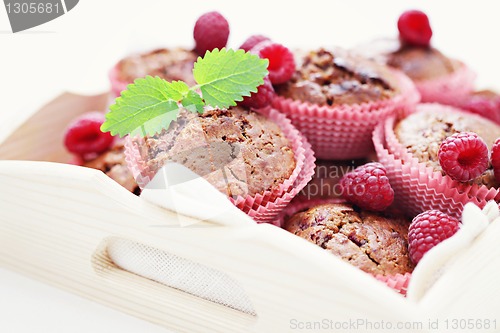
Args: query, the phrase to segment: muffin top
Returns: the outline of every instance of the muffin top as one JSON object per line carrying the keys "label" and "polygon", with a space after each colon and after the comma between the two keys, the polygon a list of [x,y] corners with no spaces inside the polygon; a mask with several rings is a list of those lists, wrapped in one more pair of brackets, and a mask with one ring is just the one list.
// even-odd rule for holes
{"label": "muffin top", "polygon": [[116,143],[108,150],[91,160],[84,163],[83,166],[100,170],[102,171],[111,178],[131,192],[138,195],[140,193],[140,189],[135,181],[133,176],[128,167],[125,158],[123,142],[121,140]]}
{"label": "muffin top", "polygon": [[[454,134],[462,132],[473,132],[479,135],[485,142],[490,150],[496,138],[500,137],[500,126],[489,120],[474,114],[462,112],[454,109],[444,107],[437,112],[434,108],[419,109],[421,110],[399,121],[394,130],[399,141],[408,151],[421,162],[423,162],[437,171],[444,173],[439,163],[438,154],[439,148],[442,142],[448,137]],[[491,168],[484,172],[481,176],[470,182],[485,185],[489,187],[498,187]]]}
{"label": "muffin top", "polygon": [[417,81],[434,79],[440,77],[450,74],[460,67],[460,63],[453,59],[448,58],[435,48],[429,47],[423,47],[405,46],[394,52],[387,54],[387,65],[400,69],[413,80]]}
{"label": "muffin top", "polygon": [[198,55],[192,51],[180,48],[168,49],[164,48],[145,53],[130,56],[123,59],[118,63],[118,78],[123,81],[128,82],[132,82],[137,78],[141,78],[148,75],[153,76],[157,76],[168,81],[180,80],[184,81],[190,86],[196,84],[193,77],[192,71]]}
{"label": "muffin top", "polygon": [[296,100],[305,101],[320,105],[329,105],[356,104],[392,98],[397,92],[395,79],[387,68],[372,61],[341,49],[329,50],[321,48],[309,52],[301,57],[297,55],[297,69],[290,81],[276,87],[277,93],[282,96]]}
{"label": "muffin top", "polygon": [[170,161],[180,163],[204,178],[221,192],[231,197],[253,195],[269,190],[273,190],[291,176],[295,167],[295,159],[291,144],[279,126],[261,114],[239,107],[233,107],[226,110],[207,110],[202,115],[186,112],[176,121],[172,122],[168,130],[152,137],[146,137],[141,154],[147,162],[147,167],[151,170],[157,170]]}
{"label": "muffin top", "polygon": [[312,207],[305,211],[298,212],[285,222],[285,229],[327,250],[364,271],[369,273],[386,275],[401,274],[412,271],[414,267],[410,260],[408,250],[408,231],[409,221],[401,218],[391,218],[378,214],[366,211],[360,211],[351,205],[342,203],[327,203]]}
{"label": "muffin top", "polygon": [[446,56],[438,50],[432,47],[426,47],[403,44],[397,39],[381,38],[355,48],[355,50],[361,54],[380,63],[396,68],[402,71],[410,78],[415,81],[427,80],[437,78],[454,72],[461,65],[457,60],[451,59]]}

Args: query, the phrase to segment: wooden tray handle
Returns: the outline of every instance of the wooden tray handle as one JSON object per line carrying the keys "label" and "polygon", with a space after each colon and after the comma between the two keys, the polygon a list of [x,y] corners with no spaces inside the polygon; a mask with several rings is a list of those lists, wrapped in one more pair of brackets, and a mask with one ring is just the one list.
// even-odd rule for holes
{"label": "wooden tray handle", "polygon": [[[0,221],[0,265],[172,329],[182,332],[277,332],[288,331],[293,320],[309,320],[359,318],[378,320],[385,317],[410,318],[417,314],[412,305],[373,278],[315,246],[274,226],[251,224],[231,227],[198,221],[188,227],[179,227],[174,213],[155,206],[130,193],[99,171],[75,166],[44,162],[0,161],[1,210]],[[105,239],[117,237],[144,244],[223,272],[239,283],[248,296],[255,310],[255,317],[123,271],[111,275],[99,274],[95,269],[95,254]],[[114,267],[107,261],[108,269]]]}

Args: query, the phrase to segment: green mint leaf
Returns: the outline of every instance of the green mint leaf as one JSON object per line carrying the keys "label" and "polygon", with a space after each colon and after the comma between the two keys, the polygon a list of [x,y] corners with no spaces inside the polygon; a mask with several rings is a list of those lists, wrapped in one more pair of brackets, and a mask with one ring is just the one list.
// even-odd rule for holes
{"label": "green mint leaf", "polygon": [[185,82],[181,81],[173,81],[170,83],[170,87],[172,90],[172,94],[175,90],[175,94],[176,93],[180,94],[175,96],[180,96],[173,99],[179,100],[188,93],[190,88],[189,87]]}
{"label": "green mint leaf", "polygon": [[189,111],[195,113],[197,112],[201,114],[204,112],[204,103],[200,95],[194,91],[193,90],[189,90],[187,94],[182,101],[182,105]]}
{"label": "green mint leaf", "polygon": [[224,48],[220,50],[216,49],[207,52],[203,58],[198,58],[193,71],[194,77],[199,86],[205,103],[214,107],[225,108],[236,105],[236,101],[242,101],[244,96],[249,96],[251,92],[256,92],[259,85],[263,84],[263,79],[267,72],[268,60],[259,58],[258,56],[242,50],[235,51],[231,49]]}
{"label": "green mint leaf", "polygon": [[127,89],[122,92],[121,96],[116,99],[114,104],[110,106],[110,111],[106,116],[106,120],[101,127],[102,132],[109,132],[113,135],[123,136],[132,133],[140,133],[144,130],[149,134],[153,134],[161,131],[164,127],[168,128],[169,123],[163,123],[159,120],[164,120],[172,118],[172,116],[165,117],[163,114],[174,111],[176,116],[179,108],[177,103],[183,96],[185,83],[170,83],[158,77],[146,76],[148,77],[136,79],[133,84],[128,85]]}
{"label": "green mint leaf", "polygon": [[[128,134],[145,136],[146,135],[153,135],[169,127],[170,123],[178,118],[180,104],[189,111],[203,113],[205,105],[222,108],[233,106],[245,96],[249,96],[251,92],[256,92],[259,85],[263,84],[263,78],[267,73],[268,60],[241,50],[228,50],[224,49],[216,49],[206,53],[204,58],[199,58],[194,65],[193,74],[198,85],[190,88],[185,82],[179,81],[168,82],[158,77],[149,76],[137,79],[124,90],[111,106],[101,130],[121,137]],[[196,92],[201,91],[202,97]]]}
{"label": "green mint leaf", "polygon": [[133,130],[129,134],[132,136],[138,135],[142,137],[148,135],[153,135],[160,132],[164,129],[168,129],[171,122],[176,120],[180,111],[180,109],[175,102],[176,106],[171,108],[169,112],[164,113],[154,118],[149,120],[144,123],[139,127]]}

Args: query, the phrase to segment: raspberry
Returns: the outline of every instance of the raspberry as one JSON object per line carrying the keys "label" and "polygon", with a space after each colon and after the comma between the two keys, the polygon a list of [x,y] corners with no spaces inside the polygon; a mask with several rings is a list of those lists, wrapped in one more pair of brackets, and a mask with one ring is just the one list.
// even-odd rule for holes
{"label": "raspberry", "polygon": [[68,164],[74,165],[81,166],[84,164],[85,160],[81,155],[72,155],[69,161],[68,160]]}
{"label": "raspberry", "polygon": [[267,58],[269,62],[268,70],[270,79],[272,84],[280,84],[289,80],[295,72],[295,63],[294,56],[288,48],[280,44],[269,41],[263,41],[252,48],[251,52],[256,54],[263,58]]}
{"label": "raspberry", "polygon": [[405,43],[417,46],[421,46],[425,47],[429,46],[432,35],[432,30],[430,26],[429,20],[427,16],[424,12],[417,10],[410,10],[403,13],[399,18],[397,23],[400,36],[400,39]]}
{"label": "raspberry", "polygon": [[275,94],[274,89],[268,76],[264,77],[264,83],[258,87],[257,93],[251,93],[250,97],[245,97],[242,102],[239,103],[242,105],[251,108],[262,108],[270,104]]}
{"label": "raspberry", "polygon": [[195,24],[193,34],[196,44],[195,49],[198,54],[202,56],[208,51],[216,48],[220,49],[226,46],[229,34],[229,25],[227,21],[220,13],[215,11],[206,13],[199,17]]}
{"label": "raspberry", "polygon": [[500,138],[498,138],[492,147],[491,152],[491,163],[494,171],[494,175],[497,181],[500,182]]}
{"label": "raspberry", "polygon": [[381,163],[372,162],[359,167],[347,174],[341,179],[340,184],[342,188],[342,194],[344,198],[361,208],[376,211],[382,211],[392,204],[394,197],[394,192],[386,175],[386,169]]}
{"label": "raspberry", "polygon": [[105,120],[104,114],[97,112],[90,112],[82,115],[73,121],[69,126],[66,131],[64,139],[64,143],[68,151],[82,156],[93,153],[100,153],[106,151],[112,144],[114,140],[113,136],[109,133],[104,133],[99,129]]}
{"label": "raspberry", "polygon": [[471,132],[461,132],[453,135],[445,139],[440,146],[438,153],[439,162],[443,171],[454,180],[464,182],[474,179],[482,174],[488,167],[488,148],[484,141],[475,133]]}
{"label": "raspberry", "polygon": [[246,41],[238,48],[241,49],[242,49],[248,52],[249,51],[255,46],[261,42],[265,41],[270,40],[268,37],[261,35],[253,35],[246,39]]}
{"label": "raspberry", "polygon": [[410,259],[416,264],[420,261],[423,256],[433,247],[456,233],[460,226],[460,222],[456,219],[448,215],[437,210],[429,210],[417,215],[410,224],[408,238]]}

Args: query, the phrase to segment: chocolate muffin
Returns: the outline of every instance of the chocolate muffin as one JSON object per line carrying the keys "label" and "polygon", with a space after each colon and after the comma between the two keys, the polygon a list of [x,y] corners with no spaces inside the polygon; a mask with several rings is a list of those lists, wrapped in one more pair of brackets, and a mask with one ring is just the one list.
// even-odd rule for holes
{"label": "chocolate muffin", "polygon": [[451,74],[461,67],[461,62],[448,57],[432,46],[427,47],[404,44],[397,39],[391,39],[387,38],[376,40],[366,44],[356,47],[355,51],[381,64],[387,65],[398,69],[405,73],[408,77],[415,81],[420,81],[431,80]]}
{"label": "chocolate muffin", "polygon": [[405,46],[394,52],[387,55],[387,65],[400,69],[413,80],[428,80],[444,76],[452,73],[461,66],[459,62],[453,59],[448,58],[435,48],[430,47],[426,48],[422,47],[411,47]]}
{"label": "chocolate muffin", "polygon": [[202,115],[186,112],[166,130],[157,135],[144,138],[145,142],[141,146],[141,155],[147,163],[146,168],[155,172],[168,162],[177,162],[187,167],[204,178],[221,192],[230,197],[253,195],[277,189],[293,173],[296,164],[291,144],[279,126],[261,114],[239,107],[233,107],[226,110],[214,109],[205,111]]}
{"label": "chocolate muffin", "polygon": [[[479,135],[483,139],[490,149],[497,138],[500,137],[500,126],[491,121],[480,116],[460,111],[456,109],[443,107],[442,111],[436,112],[432,109],[422,109],[418,112],[407,117],[397,123],[394,130],[397,138],[403,147],[421,162],[425,163],[437,171],[443,172],[439,163],[438,154],[439,148],[442,142],[448,137],[456,133],[465,132],[473,132]],[[484,172],[481,176],[470,182],[473,183],[482,184],[490,187],[499,187],[491,168]]]}
{"label": "chocolate muffin", "polygon": [[325,203],[297,213],[285,222],[285,229],[323,248],[364,271],[368,273],[386,275],[402,274],[412,271],[414,267],[409,257],[408,248],[408,231],[409,221],[401,218],[386,217],[380,214],[359,210],[355,207],[346,203]]}
{"label": "chocolate muffin", "polygon": [[91,160],[84,163],[83,166],[100,170],[125,188],[129,191],[137,195],[140,195],[140,189],[136,182],[125,161],[124,146],[122,141],[118,141],[110,149]]}
{"label": "chocolate muffin", "polygon": [[432,47],[428,47],[416,46],[402,43],[396,39],[381,39],[356,48],[356,52],[373,59],[380,63],[396,68],[402,71],[414,81],[422,81],[429,80],[445,76],[451,74],[461,67],[461,62],[446,56],[438,50]]}
{"label": "chocolate muffin", "polygon": [[304,56],[297,59],[297,69],[290,81],[276,87],[277,93],[284,97],[320,105],[349,105],[392,98],[397,92],[397,83],[387,68],[372,61],[341,49],[329,50],[322,48],[311,51]]}
{"label": "chocolate muffin", "polygon": [[147,53],[138,54],[127,57],[121,60],[117,65],[117,72],[116,77],[119,81],[124,82],[131,83],[137,78],[141,78],[148,75],[153,76],[158,76],[168,81],[181,80],[191,86],[196,84],[193,77],[192,70],[197,57],[196,53],[192,51],[180,48],[170,49],[157,49]]}

